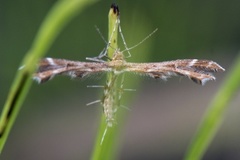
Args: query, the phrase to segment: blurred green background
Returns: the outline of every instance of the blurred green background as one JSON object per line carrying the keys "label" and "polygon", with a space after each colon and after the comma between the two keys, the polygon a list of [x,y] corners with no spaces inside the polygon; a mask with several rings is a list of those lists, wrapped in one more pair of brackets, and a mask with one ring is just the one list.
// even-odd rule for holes
{"label": "blurred green background", "polygon": [[[205,110],[217,91],[239,51],[240,31],[240,1],[233,0],[225,1],[221,0],[195,1],[164,0],[166,1],[118,1],[121,14],[121,26],[128,46],[134,46],[156,28],[160,29],[145,42],[131,51],[132,57],[127,61],[145,62],[187,58],[211,59],[219,63],[225,68],[227,72],[216,74],[217,81],[208,83],[203,87],[197,85],[185,78],[170,78],[167,83],[160,80],[154,80],[134,75],[128,77],[143,80],[136,92],[124,94],[133,97],[130,104],[123,104],[131,108],[127,117],[121,135],[121,145],[118,159],[182,159],[187,148]],[[86,107],[86,104],[99,98],[102,93],[102,89],[91,89],[85,86],[90,85],[99,85],[104,84],[104,77],[100,78],[96,77],[85,80],[71,80],[67,77],[57,77],[53,80],[43,85],[33,84],[9,137],[1,158],[11,160],[23,159],[27,160],[58,159],[89,159],[94,143],[102,110],[98,105]],[[52,0],[30,1],[0,1],[0,52],[1,56],[0,79],[0,87],[1,91],[0,104],[3,106],[13,79],[23,57],[30,47],[43,20],[56,1]],[[85,61],[85,57],[93,57],[99,54],[105,45],[95,28],[96,24],[103,35],[107,38],[107,15],[112,1],[102,0],[86,9],[82,14],[77,16],[62,32],[46,55],[50,57],[62,58]],[[240,136],[239,113],[240,95],[239,92],[231,103],[223,124],[203,159],[240,159]]]}

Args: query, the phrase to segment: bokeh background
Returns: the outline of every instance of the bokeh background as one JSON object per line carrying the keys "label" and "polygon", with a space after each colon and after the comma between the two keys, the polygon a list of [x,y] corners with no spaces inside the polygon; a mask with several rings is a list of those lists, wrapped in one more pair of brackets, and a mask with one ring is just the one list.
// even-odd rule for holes
{"label": "bokeh background", "polygon": [[[166,82],[128,74],[127,78],[141,80],[137,91],[124,94],[131,100],[126,104],[131,110],[125,118],[120,138],[121,144],[119,148],[119,159],[182,159],[202,117],[209,104],[230,70],[239,51],[240,33],[240,1],[234,0],[194,0],[128,1],[118,1],[121,14],[121,24],[128,47],[136,44],[152,32],[156,28],[160,29],[145,42],[131,51],[132,57],[127,61],[146,62],[186,58],[211,59],[219,63],[225,68],[226,72],[216,74],[217,81],[208,83],[203,87],[195,84],[186,78],[172,78]],[[86,106],[86,104],[99,98],[102,94],[102,89],[92,89],[85,86],[90,85],[99,85],[104,84],[104,77],[95,77],[84,80],[71,80],[67,77],[58,77],[43,85],[33,84],[16,121],[3,152],[0,158],[10,160],[24,159],[29,160],[56,159],[60,160],[71,159],[89,159],[93,148],[102,112],[102,108],[98,106]],[[0,1],[0,87],[1,91],[0,100],[1,108],[4,104],[9,89],[22,59],[30,47],[41,24],[49,11],[56,1],[52,0],[31,1],[27,0]],[[102,0],[88,8],[70,22],[56,40],[46,55],[50,57],[63,58],[84,61],[86,57],[93,57],[99,54],[105,45],[95,28],[96,24],[103,35],[107,38],[107,15],[112,1]],[[240,96],[239,91],[230,104],[223,123],[203,159],[234,160],[240,159],[240,127],[239,123],[240,107]],[[130,85],[125,88],[132,88]]]}

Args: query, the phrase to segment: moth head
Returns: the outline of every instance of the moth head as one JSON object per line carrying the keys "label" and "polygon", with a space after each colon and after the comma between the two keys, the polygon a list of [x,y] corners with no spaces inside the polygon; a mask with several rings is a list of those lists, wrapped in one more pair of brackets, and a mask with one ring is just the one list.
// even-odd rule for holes
{"label": "moth head", "polygon": [[120,60],[122,61],[125,60],[123,53],[118,49],[114,52],[114,54],[112,59],[113,61]]}

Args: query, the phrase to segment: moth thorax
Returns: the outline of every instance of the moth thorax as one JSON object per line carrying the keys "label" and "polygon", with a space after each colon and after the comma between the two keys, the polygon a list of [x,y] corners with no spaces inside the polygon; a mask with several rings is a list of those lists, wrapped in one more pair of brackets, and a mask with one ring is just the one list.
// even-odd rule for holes
{"label": "moth thorax", "polygon": [[112,60],[114,61],[119,60],[123,61],[124,60],[124,56],[122,52],[121,51],[117,49],[114,53]]}

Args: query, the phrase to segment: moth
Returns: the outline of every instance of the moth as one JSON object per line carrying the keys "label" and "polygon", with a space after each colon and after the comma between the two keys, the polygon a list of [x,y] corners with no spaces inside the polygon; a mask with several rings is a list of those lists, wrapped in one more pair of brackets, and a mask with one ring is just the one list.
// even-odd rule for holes
{"label": "moth", "polygon": [[[118,50],[116,50],[113,57],[110,61],[88,62],[74,61],[63,59],[45,58],[39,61],[39,66],[37,72],[33,75],[35,80],[40,83],[46,82],[52,78],[57,75],[66,75],[72,78],[83,78],[95,74],[110,72],[113,72],[113,74],[118,75],[127,72],[134,73],[151,77],[157,79],[161,79],[165,80],[173,76],[183,76],[187,77],[197,84],[204,85],[207,81],[211,80],[215,80],[213,73],[215,72],[224,71],[225,69],[215,62],[209,60],[187,59],[181,59],[170,61],[150,63],[132,63],[126,61],[122,52]],[[110,125],[111,127],[114,120],[112,113],[114,112],[113,109],[110,109],[111,113],[109,113],[109,107],[105,107],[104,109],[109,127]],[[106,94],[102,103],[106,100]]]}
{"label": "moth", "polygon": [[116,50],[113,57],[111,61],[101,62],[88,62],[74,61],[63,59],[45,58],[40,60],[38,69],[34,75],[34,79],[39,83],[45,82],[51,79],[57,75],[66,75],[72,78],[82,78],[87,77],[93,74],[108,72],[113,72],[116,74],[120,74],[124,72],[130,72],[148,76],[157,79],[159,78],[165,80],[173,76],[183,76],[187,77],[193,81],[198,84],[203,85],[210,80],[216,80],[213,74],[214,72],[225,71],[225,69],[215,62],[209,60],[187,59],[181,59],[170,61],[150,63],[136,63],[126,62],[125,58],[121,51]]}
{"label": "moth", "polygon": [[[123,52],[116,48],[112,58],[108,58],[110,61],[105,61],[99,58],[95,59],[91,62],[74,61],[63,59],[45,58],[40,61],[36,72],[33,77],[37,82],[42,83],[46,82],[51,79],[57,75],[66,75],[72,78],[83,78],[102,73],[108,73],[112,75],[104,87],[104,95],[102,100],[98,100],[98,102],[101,102],[103,106],[103,110],[105,115],[108,127],[111,127],[115,121],[114,114],[119,106],[114,101],[118,98],[115,95],[116,90],[112,89],[114,85],[118,76],[126,72],[139,74],[144,75],[157,79],[161,79],[165,80],[173,76],[183,76],[187,77],[197,84],[204,85],[207,81],[211,80],[215,80],[213,73],[216,72],[224,71],[225,69],[213,61],[208,60],[188,59],[181,59],[170,61],[161,62],[145,63],[141,63],[127,62],[125,58]],[[118,18],[115,25],[119,28],[119,32],[125,45],[126,50],[129,51],[129,48],[127,48],[126,43],[123,37],[120,26],[119,11],[117,6],[113,5],[111,8],[113,9],[113,12],[117,14]],[[99,57],[102,57],[106,56],[106,50],[111,47],[109,42],[105,50],[104,54],[100,54]],[[142,40],[139,44],[143,42]]]}

